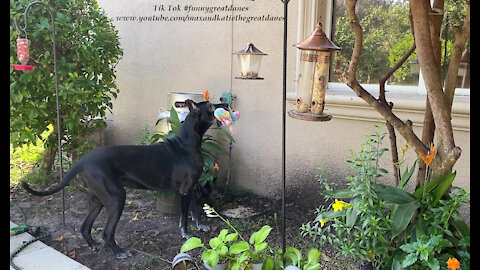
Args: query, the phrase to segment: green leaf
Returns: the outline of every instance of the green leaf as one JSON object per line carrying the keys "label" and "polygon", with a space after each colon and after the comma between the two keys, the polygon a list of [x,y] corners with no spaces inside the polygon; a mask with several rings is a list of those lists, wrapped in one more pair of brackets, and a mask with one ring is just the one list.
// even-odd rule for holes
{"label": "green leaf", "polygon": [[360,212],[358,211],[356,207],[351,207],[346,210],[346,225],[348,228],[352,228],[355,224],[358,216]]}
{"label": "green leaf", "polygon": [[172,108],[170,110],[170,116],[168,117],[168,121],[171,126],[171,130],[175,133],[179,130],[182,124],[181,123],[178,117],[178,115],[174,107],[172,105]]}
{"label": "green leaf", "polygon": [[446,192],[451,186],[456,176],[456,172],[449,174],[438,186],[435,190],[433,196],[434,200],[433,198],[432,206],[436,206],[438,202],[443,196]]}
{"label": "green leaf", "polygon": [[466,237],[470,236],[470,229],[467,224],[463,221],[459,220],[453,220],[455,221],[450,221],[450,224],[456,228],[459,233],[460,233],[462,237]]}
{"label": "green leaf", "polygon": [[297,249],[293,247],[286,247],[285,255],[286,265],[291,265],[300,266],[300,262],[302,258],[301,252]]}
{"label": "green leaf", "polygon": [[405,187],[413,174],[413,173],[415,170],[416,162],[417,164],[418,160],[417,158],[409,171],[408,169],[408,165],[407,168],[402,176],[400,181],[399,182],[398,187],[402,189],[405,189]]}
{"label": "green leaf", "polygon": [[227,242],[236,241],[238,237],[238,233],[230,233],[232,234],[228,234],[225,238],[225,242]]}
{"label": "green leaf", "polygon": [[235,243],[230,246],[229,253],[235,255],[239,254],[247,250],[249,250],[250,246],[249,245],[246,241],[240,241]]}
{"label": "green leaf", "polygon": [[215,152],[223,154],[227,154],[227,152],[220,146],[216,143],[208,141],[207,142],[203,142],[201,146],[202,150],[210,151],[211,152]]}
{"label": "green leaf", "polygon": [[262,243],[256,244],[254,245],[255,251],[258,252],[259,252],[266,249],[268,247],[268,243],[264,242],[260,242]]}
{"label": "green leaf", "polygon": [[215,268],[217,265],[219,260],[219,256],[217,252],[214,250],[209,249],[209,250],[204,251],[201,256],[202,261],[209,266],[213,268]]}
{"label": "green leaf", "polygon": [[354,192],[349,189],[343,189],[339,190],[325,190],[321,192],[321,194],[332,198],[342,199],[346,199],[351,198],[354,196]]}
{"label": "green leaf", "polygon": [[391,202],[398,204],[402,204],[409,203],[416,200],[416,198],[406,191],[402,189],[388,185],[378,184],[376,184],[375,187],[378,198]]}
{"label": "green leaf", "polygon": [[404,269],[401,265],[401,263],[405,256],[405,255],[406,254],[399,250],[396,250],[392,258],[392,262],[391,267],[389,270],[404,270]]}
{"label": "green leaf", "polygon": [[315,262],[319,262],[321,254],[321,253],[318,249],[314,248],[311,248],[308,252],[307,254],[308,264]]}
{"label": "green leaf", "polygon": [[416,189],[414,193],[412,195],[417,198],[418,198],[422,197],[423,193],[424,188],[425,189],[425,193],[427,193],[434,189],[438,185],[445,179],[447,175],[443,175],[434,180],[427,183],[427,184]]}
{"label": "green leaf", "polygon": [[427,265],[429,266],[430,270],[438,270],[440,269],[440,265],[438,260],[433,257],[430,257],[427,261]]}
{"label": "green leaf", "polygon": [[411,253],[407,255],[402,262],[402,267],[408,267],[413,264],[417,261],[417,257],[416,253]]}
{"label": "green leaf", "polygon": [[219,234],[218,237],[218,238],[221,242],[225,242],[225,238],[228,233],[228,229],[222,229]]}
{"label": "green leaf", "polygon": [[263,262],[261,270],[273,270],[275,266],[275,262],[272,257],[268,256],[267,255],[264,262]]}
{"label": "green leaf", "polygon": [[204,246],[199,238],[195,237],[192,237],[185,241],[181,248],[180,252],[183,253],[187,252],[193,249],[200,247],[204,247]]}
{"label": "green leaf", "polygon": [[331,219],[339,217],[344,216],[346,215],[346,211],[338,211],[336,212],[332,210],[324,212],[323,212],[318,215],[314,221],[315,222],[319,222],[320,220],[327,219]]}
{"label": "green leaf", "polygon": [[252,244],[254,244],[256,245],[261,243],[265,241],[269,234],[272,229],[273,228],[267,225],[264,225],[259,231],[255,233],[255,236],[253,240],[254,240]]}
{"label": "green leaf", "polygon": [[416,210],[420,207],[420,203],[416,200],[411,202],[403,204],[399,204],[392,222],[392,238],[395,237],[401,233],[407,226],[410,222]]}
{"label": "green leaf", "polygon": [[216,249],[222,244],[223,244],[221,240],[217,237],[215,237],[210,239],[209,244],[212,249]]}

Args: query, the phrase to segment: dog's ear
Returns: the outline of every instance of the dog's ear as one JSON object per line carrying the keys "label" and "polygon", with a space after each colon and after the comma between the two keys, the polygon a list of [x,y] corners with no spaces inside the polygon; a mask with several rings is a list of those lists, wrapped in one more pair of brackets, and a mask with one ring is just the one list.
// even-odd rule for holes
{"label": "dog's ear", "polygon": [[193,101],[189,99],[185,100],[185,102],[186,103],[188,107],[190,112],[198,112],[199,110],[197,105],[198,104]]}

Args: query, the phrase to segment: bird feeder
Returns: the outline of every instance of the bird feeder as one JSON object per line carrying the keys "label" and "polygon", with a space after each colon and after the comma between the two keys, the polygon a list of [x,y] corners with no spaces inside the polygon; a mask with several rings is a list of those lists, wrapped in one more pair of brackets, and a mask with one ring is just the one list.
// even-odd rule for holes
{"label": "bird feeder", "polygon": [[321,23],[318,23],[313,33],[305,40],[295,45],[299,49],[301,50],[299,76],[297,80],[297,96],[295,109],[289,112],[290,117],[300,119],[314,121],[327,121],[331,119],[331,115],[324,113],[325,99],[325,95],[328,81],[328,77],[330,57],[330,52],[341,49],[330,41],[323,32]]}
{"label": "bird feeder", "polygon": [[248,43],[246,47],[239,51],[234,53],[234,54],[238,55],[238,59],[240,63],[241,69],[241,77],[235,77],[235,79],[250,79],[259,80],[264,79],[258,76],[259,71],[261,62],[263,56],[267,55],[255,47],[252,43]]}
{"label": "bird feeder", "polygon": [[27,62],[28,62],[30,58],[29,51],[29,40],[26,38],[18,38],[16,39],[17,51],[17,57],[21,64],[20,65],[16,64],[11,64],[16,70],[29,71],[33,70],[36,66],[28,65],[27,66]]}

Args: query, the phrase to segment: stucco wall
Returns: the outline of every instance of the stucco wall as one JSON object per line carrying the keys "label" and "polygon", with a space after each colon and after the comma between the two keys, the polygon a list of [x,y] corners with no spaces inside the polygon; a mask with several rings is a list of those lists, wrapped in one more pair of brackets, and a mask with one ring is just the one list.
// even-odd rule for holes
{"label": "stucco wall", "polygon": [[[202,92],[208,89],[216,102],[223,92],[232,92],[235,96],[234,109],[241,111],[241,117],[236,126],[236,143],[232,149],[231,184],[242,187],[263,195],[274,196],[281,194],[282,89],[283,21],[253,21],[248,23],[243,21],[139,21],[139,17],[158,16],[203,16],[208,14],[283,17],[283,3],[279,0],[213,0],[209,1],[175,0],[156,1],[152,0],[99,0],[99,4],[112,19],[119,32],[121,45],[124,50],[124,56],[117,66],[117,83],[121,91],[113,106],[113,112],[108,117],[106,144],[131,144],[139,137],[142,124],[148,124],[152,131],[161,107],[165,107],[167,92]],[[355,114],[358,105],[340,106],[344,101],[333,94],[328,94],[326,107],[334,116],[330,122],[317,123],[295,120],[287,117],[286,129],[287,173],[287,184],[289,188],[299,187],[313,192],[317,187],[315,183],[316,166],[321,163],[332,175],[333,180],[343,181],[348,172],[348,165],[345,161],[350,149],[357,149],[364,140],[364,134],[374,131],[375,116],[365,117],[341,116]],[[240,73],[237,60],[231,53],[243,48],[249,41],[268,55],[262,61],[260,75],[264,80],[238,80],[233,78]],[[288,54],[287,89],[294,92],[295,62],[296,50],[293,46],[297,41],[297,29],[298,1],[290,1],[288,19]],[[458,175],[455,184],[469,189],[470,137],[469,127],[456,131],[456,142],[464,151],[457,165]],[[237,12],[186,12],[185,7],[190,5],[199,7],[222,6],[246,7],[249,11]],[[228,163],[227,156],[220,160],[220,181],[225,180]],[[386,153],[381,166],[392,170]],[[329,106],[329,100],[340,104]],[[127,17],[134,17],[136,21],[127,21]],[[356,97],[352,96],[346,100],[353,101]],[[421,135],[419,127],[414,130]],[[181,11],[172,11],[179,6]],[[287,110],[293,108],[289,102]],[[365,107],[357,112],[365,112]]]}

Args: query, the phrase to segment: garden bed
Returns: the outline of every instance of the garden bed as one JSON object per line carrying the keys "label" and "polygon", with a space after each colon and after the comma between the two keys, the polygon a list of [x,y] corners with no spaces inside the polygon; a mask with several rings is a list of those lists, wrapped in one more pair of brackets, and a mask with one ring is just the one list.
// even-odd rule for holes
{"label": "garden bed", "polygon": [[[38,226],[49,232],[50,236],[41,241],[92,269],[170,269],[173,258],[179,251],[185,240],[181,238],[178,226],[178,216],[160,214],[156,208],[155,199],[142,192],[134,190],[127,190],[127,196],[126,205],[116,230],[116,241],[120,246],[130,250],[134,256],[122,260],[116,259],[110,249],[106,247],[97,252],[92,252],[81,235],[79,229],[86,215],[88,206],[86,193],[81,186],[65,191],[65,214],[66,226],[62,226],[62,201],[60,192],[51,196],[39,197],[30,195],[19,186],[10,187],[10,200],[21,208],[27,217],[27,225]],[[264,225],[270,225],[273,229],[267,240],[270,245],[281,248],[281,201],[259,197],[247,192],[238,192],[226,194],[214,191],[211,195],[208,203],[218,211],[227,213],[226,218],[244,235],[248,237],[252,232],[256,231]],[[300,201],[294,195],[291,199],[287,198],[287,245],[296,247],[304,252],[313,246],[310,238],[303,238],[300,234],[299,228],[302,223],[312,220],[315,216],[314,210],[319,204],[320,196],[306,196]],[[352,261],[344,258],[336,258],[333,250],[328,247],[317,247],[322,251],[321,269],[354,269]],[[208,218],[203,215],[202,220],[211,227],[210,232],[198,232],[191,229],[194,235],[206,242],[212,237],[216,236],[226,225],[218,219]],[[93,238],[102,243],[101,235],[106,219],[105,211],[102,211],[93,226]],[[21,216],[14,207],[10,207],[10,219],[19,225],[23,223]],[[201,250],[195,250],[189,253],[195,258],[197,263],[201,264],[200,256]],[[238,218],[228,217],[229,213],[234,213]],[[248,217],[241,217],[242,213],[248,214]],[[247,209],[248,211],[234,211],[239,209]],[[188,223],[192,229],[192,222]]]}

